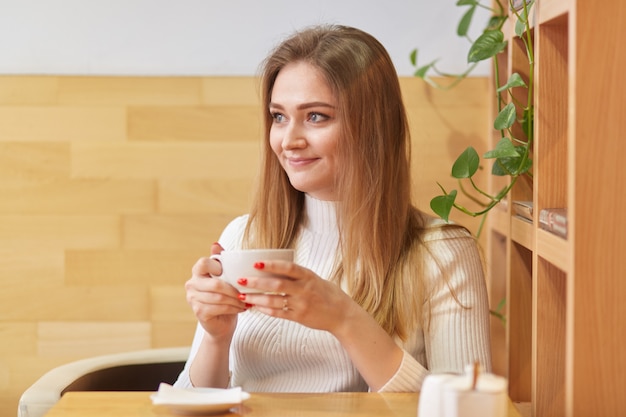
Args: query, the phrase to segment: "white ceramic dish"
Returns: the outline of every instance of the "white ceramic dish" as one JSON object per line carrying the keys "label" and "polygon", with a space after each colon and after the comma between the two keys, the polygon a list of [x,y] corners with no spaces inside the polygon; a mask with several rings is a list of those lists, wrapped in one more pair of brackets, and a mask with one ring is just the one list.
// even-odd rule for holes
{"label": "white ceramic dish", "polygon": [[175,403],[154,405],[155,411],[166,411],[179,415],[198,416],[202,415],[221,414],[228,412],[232,408],[240,404],[244,401],[250,398],[249,394],[244,392],[242,395],[242,402],[209,403],[204,404],[200,403]]}
{"label": "white ceramic dish", "polygon": [[167,412],[175,414],[193,416],[204,415],[223,414],[244,401],[250,398],[250,394],[242,391],[238,388],[231,389],[195,388],[187,389],[175,388],[167,384],[160,384],[159,391],[151,395],[153,405],[155,412]]}

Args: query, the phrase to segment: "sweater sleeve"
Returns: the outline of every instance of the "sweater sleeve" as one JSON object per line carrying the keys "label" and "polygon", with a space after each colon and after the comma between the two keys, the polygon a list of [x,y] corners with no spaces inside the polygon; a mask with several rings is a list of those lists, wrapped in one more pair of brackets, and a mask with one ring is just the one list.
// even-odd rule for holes
{"label": "sweater sleeve", "polygon": [[478,360],[486,371],[491,371],[491,352],[489,322],[489,308],[486,285],[481,260],[475,240],[463,228],[443,227],[427,235],[426,242],[432,255],[432,259],[425,268],[425,299],[422,317],[424,344],[426,363],[422,364],[406,351],[400,366],[396,373],[380,391],[384,392],[403,391],[418,391],[425,377],[430,373],[441,373],[446,372],[461,373],[466,365]]}
{"label": "sweater sleeve", "polygon": [[[219,243],[227,250],[231,250],[240,247],[243,234],[247,220],[247,214],[236,218],[228,224],[220,236]],[[198,351],[203,337],[204,337],[204,330],[198,322],[188,358],[183,369],[174,384],[174,386],[182,388],[191,388],[193,385],[190,379],[189,370]]]}

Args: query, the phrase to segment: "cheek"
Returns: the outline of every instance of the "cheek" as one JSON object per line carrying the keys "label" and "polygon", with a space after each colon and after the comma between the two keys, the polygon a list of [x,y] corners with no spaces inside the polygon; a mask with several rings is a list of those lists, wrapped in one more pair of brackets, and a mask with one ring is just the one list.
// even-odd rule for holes
{"label": "cheek", "polygon": [[282,143],[280,138],[274,132],[273,134],[273,130],[270,130],[269,139],[269,144],[274,154],[278,155],[277,156],[281,154],[282,150]]}
{"label": "cheek", "polygon": [[339,134],[336,130],[327,135],[324,141],[320,143],[321,148],[322,147],[325,154],[336,158],[337,156],[339,138]]}

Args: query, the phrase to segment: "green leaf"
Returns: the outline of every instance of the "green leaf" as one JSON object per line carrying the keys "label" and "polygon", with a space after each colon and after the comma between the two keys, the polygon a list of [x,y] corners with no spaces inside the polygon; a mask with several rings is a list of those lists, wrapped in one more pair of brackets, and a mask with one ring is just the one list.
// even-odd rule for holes
{"label": "green leaf", "polygon": [[527,158],[522,166],[522,161],[525,150],[525,146],[516,146],[515,150],[517,154],[515,157],[505,157],[497,159],[492,168],[492,174],[500,176],[509,175],[520,175],[528,171],[532,165],[532,161]]}
{"label": "green leaf", "polygon": [[479,2],[478,0],[458,0],[456,4],[456,6],[464,6],[468,5],[472,6],[476,6],[480,3]]}
{"label": "green leaf", "polygon": [[519,37],[523,37],[522,36],[526,30],[526,22],[521,19],[521,16],[516,22],[514,32],[515,30],[515,34]]}
{"label": "green leaf", "polygon": [[414,65],[414,68],[417,64],[418,49],[416,48],[417,49],[413,49],[410,54],[410,61],[413,67]]}
{"label": "green leaf", "polygon": [[494,57],[496,55],[504,50],[507,44],[504,40],[504,35],[502,31],[498,30],[487,30],[474,42],[469,51],[468,56],[468,62],[472,63],[477,62]]}
{"label": "green leaf", "polygon": [[496,117],[494,123],[494,128],[497,130],[501,130],[510,128],[514,124],[516,117],[516,109],[514,103],[511,102],[504,107]]}
{"label": "green leaf", "polygon": [[414,76],[421,78],[425,78],[426,75],[429,70],[433,67],[436,62],[436,60],[430,63],[419,68],[414,72]]}
{"label": "green leaf", "polygon": [[497,89],[497,92],[501,92],[508,89],[516,87],[527,87],[526,83],[524,81],[518,73],[512,73],[506,84]]}
{"label": "green leaf", "polygon": [[460,155],[454,163],[452,169],[452,176],[457,179],[466,178],[471,178],[475,174],[479,167],[480,159],[475,149],[470,146]]}
{"label": "green leaf", "polygon": [[490,30],[496,30],[506,21],[507,17],[508,16],[501,16],[497,15],[491,17],[488,22],[485,29]]}
{"label": "green leaf", "polygon": [[430,206],[434,213],[447,222],[449,221],[449,216],[457,195],[457,190],[452,190],[449,194],[441,195],[433,198],[430,203]]}
{"label": "green leaf", "polygon": [[507,137],[502,137],[494,149],[485,153],[483,156],[486,159],[500,158],[511,157],[517,157],[518,155],[514,145],[512,143]]}
{"label": "green leaf", "polygon": [[501,163],[501,159],[497,159],[494,163],[492,167],[492,175],[497,176],[504,176],[511,175],[511,173],[505,170],[505,169]]}
{"label": "green leaf", "polygon": [[474,13],[476,9],[476,6],[472,6],[466,12],[461,19],[457,28],[457,35],[461,37],[467,36],[469,29]]}

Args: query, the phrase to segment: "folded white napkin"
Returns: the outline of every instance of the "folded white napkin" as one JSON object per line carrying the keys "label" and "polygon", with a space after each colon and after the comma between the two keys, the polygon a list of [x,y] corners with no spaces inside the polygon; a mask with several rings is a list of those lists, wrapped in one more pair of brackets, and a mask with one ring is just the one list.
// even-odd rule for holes
{"label": "folded white napkin", "polygon": [[242,391],[241,387],[237,387],[229,389],[201,388],[178,388],[166,383],[161,383],[156,394],[152,394],[151,398],[154,405],[171,404],[238,404],[249,398],[249,394]]}

